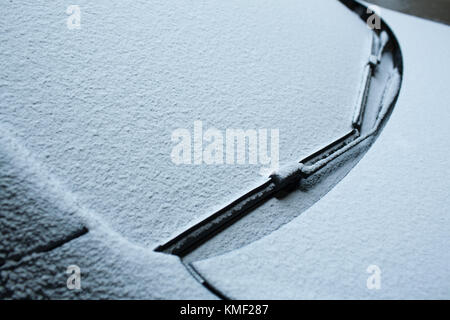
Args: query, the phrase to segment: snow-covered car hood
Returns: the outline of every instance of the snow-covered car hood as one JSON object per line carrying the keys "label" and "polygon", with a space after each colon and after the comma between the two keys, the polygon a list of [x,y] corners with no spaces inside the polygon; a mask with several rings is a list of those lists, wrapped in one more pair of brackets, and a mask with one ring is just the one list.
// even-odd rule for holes
{"label": "snow-covered car hood", "polygon": [[[174,164],[170,157],[174,142],[170,135],[179,128],[194,132],[194,121],[201,121],[206,128],[279,129],[281,166],[297,161],[354,129],[351,125],[373,39],[372,32],[357,15],[338,1],[263,1],[202,2],[126,1],[114,5],[106,1],[82,2],[82,29],[66,29],[66,14],[57,4],[26,3],[28,15],[23,14],[25,4],[7,3],[1,24],[0,123],[1,206],[0,291],[1,298],[214,298],[218,295],[234,298],[448,298],[449,256],[448,178],[445,138],[449,136],[446,113],[449,45],[444,40],[450,35],[448,27],[384,10],[382,16],[395,34],[402,50],[402,85],[391,97],[396,106],[379,137],[368,142],[360,153],[350,153],[351,163],[327,174],[326,187],[314,192],[297,189],[282,199],[272,198],[204,245],[202,251],[183,260],[177,256],[153,251],[158,247],[267,179],[256,165]],[[386,276],[382,290],[368,291],[365,280],[368,265],[378,265]],[[67,291],[65,270],[69,265],[79,265],[83,275],[83,291]],[[374,85],[390,80],[375,72]],[[368,100],[387,96],[382,90]],[[396,71],[394,59],[386,66]]]}

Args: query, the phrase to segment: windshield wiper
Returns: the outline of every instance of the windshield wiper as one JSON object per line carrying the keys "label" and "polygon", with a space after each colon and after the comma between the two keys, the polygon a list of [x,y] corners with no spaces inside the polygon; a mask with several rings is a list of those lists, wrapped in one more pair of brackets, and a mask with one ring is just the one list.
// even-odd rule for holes
{"label": "windshield wiper", "polygon": [[[298,162],[282,168],[273,174],[264,182],[200,222],[194,224],[181,233],[162,245],[157,247],[155,251],[176,255],[182,258],[253,210],[273,197],[282,198],[290,192],[296,189],[301,181],[310,177],[347,152],[378,133],[395,103],[401,83],[402,64],[400,50],[396,39],[391,30],[383,22],[381,30],[373,30],[372,35],[371,51],[364,67],[362,80],[355,106],[350,131],[346,134]],[[383,54],[388,47],[398,59],[394,59],[394,67],[390,72],[379,105],[371,106],[378,109],[370,111],[377,116],[367,117],[367,102],[372,80],[382,60]],[[367,15],[364,7],[352,1],[342,0],[344,4],[359,14],[363,20],[367,21]]]}

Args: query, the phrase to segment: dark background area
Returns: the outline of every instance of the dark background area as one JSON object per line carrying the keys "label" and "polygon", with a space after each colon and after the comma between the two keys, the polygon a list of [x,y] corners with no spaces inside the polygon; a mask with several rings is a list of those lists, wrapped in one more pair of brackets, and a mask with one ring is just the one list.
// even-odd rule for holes
{"label": "dark background area", "polygon": [[405,13],[440,22],[450,25],[450,0],[369,0],[368,2],[372,3],[376,5]]}

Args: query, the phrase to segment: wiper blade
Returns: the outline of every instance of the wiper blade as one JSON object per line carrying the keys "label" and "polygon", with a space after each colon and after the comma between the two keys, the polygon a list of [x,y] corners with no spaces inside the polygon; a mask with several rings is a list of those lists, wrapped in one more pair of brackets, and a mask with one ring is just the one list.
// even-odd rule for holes
{"label": "wiper blade", "polygon": [[[384,89],[381,102],[371,125],[365,116],[368,95],[373,77],[382,59],[383,54],[388,45],[398,48],[396,40],[389,28],[383,23],[383,31],[373,31],[372,37],[371,50],[364,68],[362,81],[355,105],[350,131],[346,134],[298,162],[274,172],[266,181],[203,220],[191,226],[181,233],[162,245],[157,247],[155,251],[176,255],[182,258],[259,206],[274,197],[281,198],[296,188],[302,179],[307,179],[332,162],[367,139],[377,134],[392,107],[400,89],[401,79],[401,60],[398,67],[392,70]],[[360,10],[360,15],[364,19],[364,12]],[[363,130],[368,125],[369,129]]]}

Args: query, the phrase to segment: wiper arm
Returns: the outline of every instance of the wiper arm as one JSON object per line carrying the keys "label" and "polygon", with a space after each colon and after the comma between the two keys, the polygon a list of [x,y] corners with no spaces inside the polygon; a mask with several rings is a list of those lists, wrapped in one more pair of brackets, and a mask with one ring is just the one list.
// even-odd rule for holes
{"label": "wiper arm", "polygon": [[378,33],[374,31],[372,35],[371,51],[363,71],[363,78],[356,102],[351,127],[351,131],[298,162],[286,167],[284,167],[270,175],[266,181],[203,220],[193,225],[186,230],[154,250],[184,257],[206,241],[273,197],[281,198],[297,187],[302,179],[308,178],[351,149],[372,136],[376,135],[394,103],[400,89],[401,79],[400,71],[394,67],[386,84],[376,118],[369,130],[361,135],[363,125],[367,125],[365,115],[368,94],[373,76],[382,59],[383,53],[390,42],[397,45],[396,40],[391,32],[387,33],[388,27],[384,25],[385,30]]}

